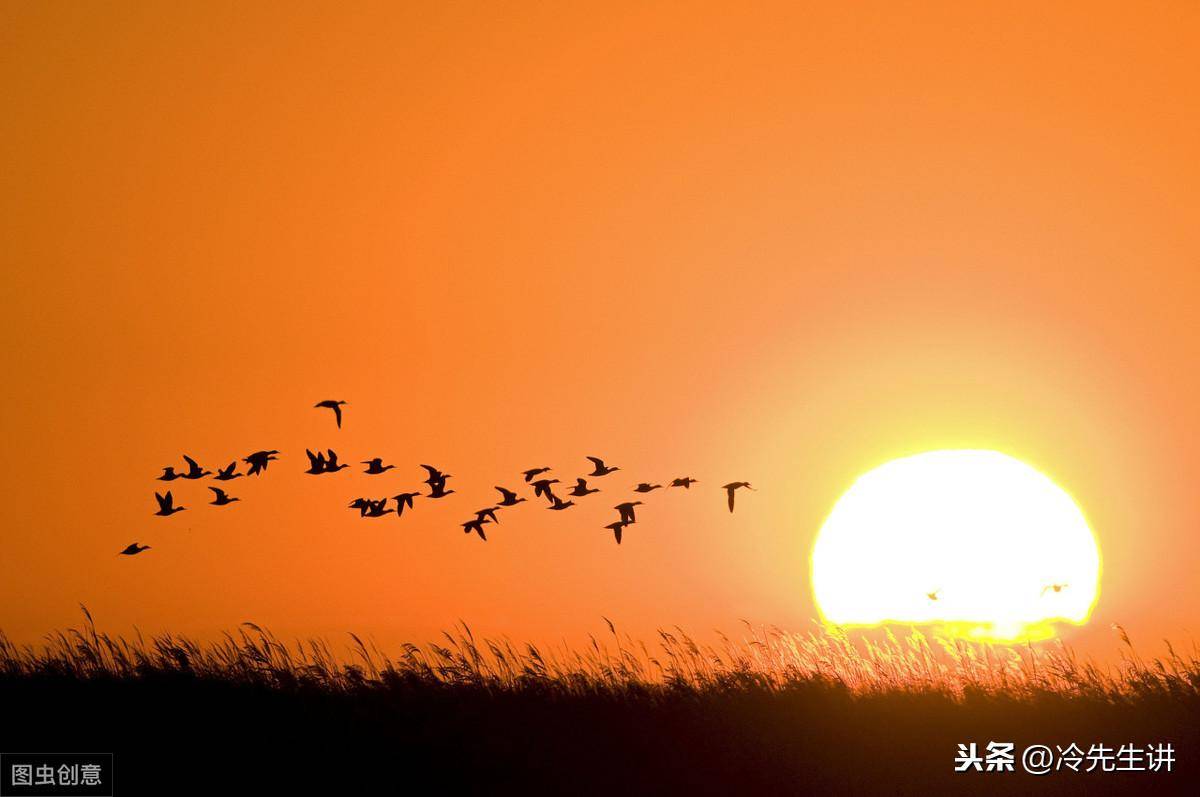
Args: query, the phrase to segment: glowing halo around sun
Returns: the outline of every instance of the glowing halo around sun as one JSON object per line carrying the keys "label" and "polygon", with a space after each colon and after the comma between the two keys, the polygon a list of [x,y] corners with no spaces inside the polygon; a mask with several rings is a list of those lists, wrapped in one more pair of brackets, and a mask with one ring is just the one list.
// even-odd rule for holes
{"label": "glowing halo around sun", "polygon": [[1043,639],[1055,635],[1055,623],[1085,624],[1098,597],[1101,560],[1097,542],[1081,510],[1064,490],[1033,468],[1003,453],[985,450],[941,450],[893,460],[861,476],[838,501],[818,534],[811,556],[811,581],[816,603],[824,621],[843,626],[875,626],[890,623],[933,625],[945,635],[996,641]]}

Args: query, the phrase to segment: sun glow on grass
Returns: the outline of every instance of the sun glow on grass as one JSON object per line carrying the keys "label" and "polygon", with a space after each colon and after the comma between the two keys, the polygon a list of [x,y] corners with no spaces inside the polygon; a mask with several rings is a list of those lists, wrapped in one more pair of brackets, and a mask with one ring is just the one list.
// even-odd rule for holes
{"label": "sun glow on grass", "polygon": [[1000,452],[980,450],[948,450],[929,452],[888,462],[860,477],[839,500],[818,535],[811,557],[812,583],[817,606],[825,621],[844,626],[872,626],[894,623],[934,625],[941,635],[999,641],[1042,639],[1054,636],[1056,622],[1085,624],[1099,595],[1100,555],[1097,542],[1078,506],[1066,492],[1033,468]]}

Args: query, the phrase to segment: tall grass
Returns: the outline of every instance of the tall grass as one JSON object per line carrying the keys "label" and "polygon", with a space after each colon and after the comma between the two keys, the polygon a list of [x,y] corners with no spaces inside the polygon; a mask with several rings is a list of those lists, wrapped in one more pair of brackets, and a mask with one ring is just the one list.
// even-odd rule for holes
{"label": "tall grass", "polygon": [[248,622],[219,641],[204,644],[172,634],[128,639],[98,631],[86,607],[83,626],[50,634],[41,646],[16,646],[0,631],[0,678],[52,676],[81,680],[131,680],[171,675],[285,689],[301,688],[343,692],[394,686],[467,687],[495,692],[536,690],[569,696],[635,692],[647,696],[740,689],[773,692],[813,683],[836,687],[857,696],[906,692],[939,694],[957,700],[969,695],[1035,700],[1050,694],[1119,704],[1151,696],[1195,698],[1200,695],[1200,657],[1195,645],[1186,657],[1168,645],[1169,657],[1143,660],[1122,628],[1119,663],[1105,667],[1079,658],[1062,643],[1020,646],[1005,646],[928,636],[918,629],[853,636],[835,627],[798,634],[749,624],[736,640],[720,634],[717,644],[700,644],[681,629],[661,630],[650,644],[623,634],[607,619],[608,632],[581,649],[550,650],[506,639],[477,638],[465,623],[446,633],[437,644],[404,644],[397,655],[387,655],[352,633],[346,654],[337,655],[323,639],[286,644],[264,628]]}

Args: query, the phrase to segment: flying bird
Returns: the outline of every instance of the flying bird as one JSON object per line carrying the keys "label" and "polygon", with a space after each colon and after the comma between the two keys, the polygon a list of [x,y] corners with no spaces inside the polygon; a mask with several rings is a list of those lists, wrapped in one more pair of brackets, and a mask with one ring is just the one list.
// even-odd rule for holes
{"label": "flying bird", "polygon": [[580,497],[597,492],[599,492],[598,488],[589,488],[585,478],[577,478],[575,486],[569,492],[570,495]]}
{"label": "flying bird", "polygon": [[310,466],[306,473],[313,475],[319,475],[326,472],[327,462],[324,453],[315,453],[310,450],[306,449],[306,453],[310,462]]}
{"label": "flying bird", "polygon": [[468,534],[474,531],[485,543],[487,539],[482,527],[488,521],[477,518],[461,524],[465,533]]}
{"label": "flying bird", "polygon": [[541,467],[539,468],[535,468],[523,471],[523,475],[526,482],[531,482],[534,477],[543,473],[549,472],[552,469],[548,467]]}
{"label": "flying bird", "polygon": [[616,521],[605,526],[604,528],[612,531],[617,545],[620,545],[622,540],[623,531],[628,524],[626,521]]}
{"label": "flying bird", "polygon": [[501,493],[502,499],[498,506],[504,507],[513,506],[528,499],[521,497],[517,497],[516,493],[496,485],[495,489]]}
{"label": "flying bird", "polygon": [[241,477],[243,474],[236,473],[237,461],[235,460],[225,468],[219,468],[217,473],[214,479],[220,481],[229,481]]}
{"label": "flying bird", "polygon": [[1060,593],[1060,592],[1069,585],[1064,583],[1065,584],[1051,584],[1046,586],[1042,588],[1041,595],[1044,596],[1048,590],[1052,590],[1056,593]]}
{"label": "flying bird", "polygon": [[926,596],[930,601],[935,601],[939,600],[939,593],[941,592],[940,588],[926,594]]}
{"label": "flying bird", "polygon": [[208,487],[215,495],[214,500],[210,502],[212,505],[223,506],[240,500],[240,498],[228,496],[226,492],[218,487]]}
{"label": "flying bird", "polygon": [[334,400],[326,400],[317,403],[313,408],[326,408],[331,409],[334,413],[337,427],[340,429],[342,424],[342,412],[341,407],[349,402]]}
{"label": "flying bird", "polygon": [[368,468],[363,472],[370,475],[376,475],[381,474],[388,470],[392,469],[396,466],[389,464],[384,466],[381,458],[377,457],[360,463],[368,465]]}
{"label": "flying bird", "polygon": [[328,457],[325,464],[325,472],[330,473],[334,473],[349,466],[345,464],[339,464],[338,459],[338,455],[331,449],[327,449]]}
{"label": "flying bird", "polygon": [[662,485],[643,482],[638,484],[634,489],[635,492],[642,493],[647,493],[653,491],[653,490],[662,488]]}
{"label": "flying bird", "polygon": [[246,475],[251,476],[258,475],[266,469],[269,462],[278,460],[275,455],[281,453],[277,450],[265,450],[255,452],[245,457],[242,461],[250,466]]}
{"label": "flying bird", "polygon": [[181,474],[181,478],[192,480],[203,478],[204,476],[211,475],[211,471],[204,470],[195,460],[184,454],[183,458],[187,462],[189,469],[187,473]]}
{"label": "flying bird", "polygon": [[723,486],[727,493],[728,499],[728,506],[731,513],[734,511],[735,499],[735,494],[736,490],[742,487],[753,490],[749,482],[732,482]]}
{"label": "flying bird", "polygon": [[120,555],[125,555],[132,556],[140,553],[151,548],[147,545],[142,546],[135,542],[134,542],[117,554]]}
{"label": "flying bird", "polygon": [[535,492],[535,497],[545,497],[552,501],[557,500],[551,488],[551,485],[559,482],[559,479],[543,479],[532,482]]}
{"label": "flying bird", "polygon": [[607,466],[603,460],[597,457],[589,456],[586,458],[591,461],[595,466],[593,471],[588,476],[597,477],[603,476],[618,470],[620,468],[615,466],[611,467]]}
{"label": "flying bird", "polygon": [[182,506],[175,506],[172,494],[169,490],[165,495],[161,495],[156,492],[155,496],[160,510],[154,514],[165,517],[186,509]]}
{"label": "flying bird", "polygon": [[688,477],[674,478],[669,486],[672,487],[682,487],[689,490],[691,485],[697,483],[698,480]]}
{"label": "flying bird", "polygon": [[632,502],[625,502],[614,507],[620,514],[620,521],[626,524],[631,524],[636,523],[634,507],[638,505],[642,505],[642,501],[636,501]]}
{"label": "flying bird", "polygon": [[360,516],[365,516],[372,503],[367,499],[360,497],[351,502],[347,507],[351,509],[356,509],[360,511]]}
{"label": "flying bird", "polygon": [[410,509],[413,507],[413,498],[420,496],[420,493],[414,492],[406,492],[394,496],[397,505],[396,510],[398,517],[401,516],[406,507]]}
{"label": "flying bird", "polygon": [[494,506],[475,511],[476,517],[481,520],[487,518],[491,523],[499,524],[499,521],[496,515],[496,510],[498,507]]}
{"label": "flying bird", "polygon": [[563,510],[575,505],[573,501],[564,501],[557,496],[552,494],[551,497],[553,503],[547,508],[551,510]]}
{"label": "flying bird", "polygon": [[173,466],[168,466],[163,468],[163,474],[156,480],[171,481],[181,478],[183,474],[176,473]]}
{"label": "flying bird", "polygon": [[377,501],[366,500],[368,505],[365,511],[362,512],[361,516],[364,517],[376,518],[384,516],[394,511],[392,508],[386,508],[387,498]]}

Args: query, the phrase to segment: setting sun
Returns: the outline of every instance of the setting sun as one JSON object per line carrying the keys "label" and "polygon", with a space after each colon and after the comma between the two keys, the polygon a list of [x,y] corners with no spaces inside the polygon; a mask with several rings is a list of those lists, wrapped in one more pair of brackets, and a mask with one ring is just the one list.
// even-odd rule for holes
{"label": "setting sun", "polygon": [[826,620],[841,625],[875,625],[890,622],[935,624],[944,632],[971,637],[1004,640],[1053,636],[1053,622],[1085,623],[1097,598],[1100,568],[1099,547],[1081,511],[1068,494],[1032,467],[997,451],[949,450],[925,453],[892,461],[865,474],[840,498],[817,537],[812,556],[812,582],[817,605]]}

